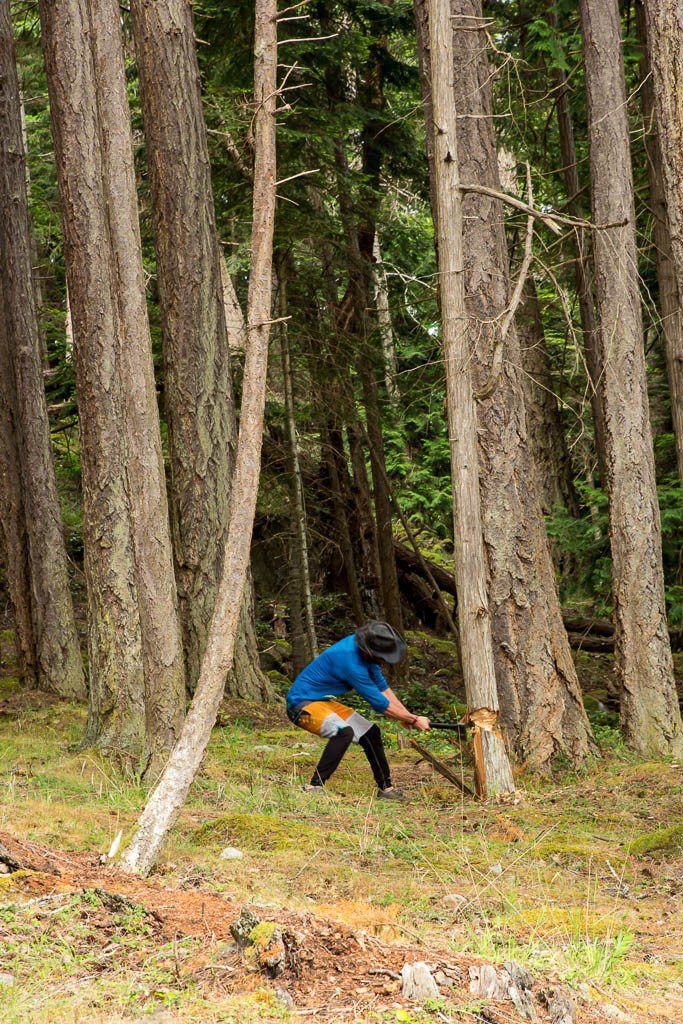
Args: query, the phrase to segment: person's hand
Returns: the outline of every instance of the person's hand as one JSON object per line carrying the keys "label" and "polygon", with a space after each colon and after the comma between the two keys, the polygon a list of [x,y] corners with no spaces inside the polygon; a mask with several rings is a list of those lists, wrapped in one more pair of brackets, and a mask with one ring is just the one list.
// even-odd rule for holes
{"label": "person's hand", "polygon": [[421,732],[429,730],[430,726],[430,720],[425,716],[417,716],[413,724],[413,728]]}

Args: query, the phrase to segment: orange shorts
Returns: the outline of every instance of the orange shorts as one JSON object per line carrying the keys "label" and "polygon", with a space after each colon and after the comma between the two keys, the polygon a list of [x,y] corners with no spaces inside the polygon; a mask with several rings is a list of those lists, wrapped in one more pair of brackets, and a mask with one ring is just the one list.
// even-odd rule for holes
{"label": "orange shorts", "polygon": [[354,731],[353,742],[358,743],[362,737],[373,726],[372,722],[365,718],[353,709],[346,706],[331,698],[324,700],[314,701],[287,712],[290,719],[300,728],[326,739],[332,738],[341,728],[350,727]]}

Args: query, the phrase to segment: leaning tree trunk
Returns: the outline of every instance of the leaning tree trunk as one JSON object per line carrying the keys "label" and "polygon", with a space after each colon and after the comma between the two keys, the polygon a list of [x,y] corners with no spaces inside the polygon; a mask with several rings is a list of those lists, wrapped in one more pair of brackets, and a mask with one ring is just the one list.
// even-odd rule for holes
{"label": "leaning tree trunk", "polygon": [[[154,218],[163,343],[165,395],[171,459],[171,503],[177,580],[190,687],[196,684],[215,602],[231,510],[231,480],[235,455],[236,427],[222,282],[216,230],[206,130],[202,107],[191,5],[184,0],[135,0],[131,3]],[[227,689],[235,696],[262,698],[270,689],[258,665],[254,627],[245,601],[241,624],[249,632],[237,642],[233,673]]]}
{"label": "leaning tree trunk", "polygon": [[593,220],[598,225],[615,225],[594,231],[596,292],[604,358],[604,393],[615,616],[615,658],[622,691],[621,718],[627,740],[646,756],[683,753],[683,731],[674,680],[665,606],[660,523],[649,416],[639,288],[634,201],[618,0],[581,0],[580,6],[584,46],[588,111]]}
{"label": "leaning tree trunk", "polygon": [[168,753],[177,739],[185,708],[185,674],[181,632],[178,614],[166,486],[142,260],[131,130],[118,0],[90,0],[95,75],[103,164],[103,183],[111,242],[118,321],[118,357],[124,404],[127,467],[138,601],[142,631],[142,652],[145,675],[145,699],[149,761],[152,771]]}
{"label": "leaning tree trunk", "polygon": [[453,100],[453,35],[451,27],[449,0],[428,0],[428,16],[431,56],[431,92],[433,113],[435,198],[437,207],[438,255],[442,332],[445,364],[454,505],[455,566],[458,595],[458,615],[462,648],[462,665],[468,705],[468,717],[474,728],[475,777],[478,795],[485,797],[514,792],[514,781],[505,746],[496,726],[499,708],[492,640],[489,604],[486,592],[486,568],[482,530],[476,410],[473,394],[469,326],[465,303],[463,264],[463,217],[460,190],[457,125]]}
{"label": "leaning tree trunk", "polygon": [[289,570],[292,614],[292,642],[294,669],[297,673],[309,662],[318,656],[318,645],[313,611],[304,489],[299,454],[295,414],[293,376],[287,321],[288,316],[287,293],[287,269],[285,260],[280,260],[277,275],[279,333],[288,453],[288,466],[290,501],[291,545],[291,558]]}
{"label": "leaning tree trunk", "polygon": [[276,194],[277,14],[276,0],[256,0],[254,93],[256,105],[254,117],[255,151],[252,237],[248,308],[248,335],[240,425],[233,488],[233,505],[219,586],[196,691],[177,744],[160,779],[139,820],[133,838],[122,859],[123,870],[147,876],[199,770],[215,722],[234,651],[240,609],[248,572],[250,547],[258,491],[267,375],[268,348],[271,314],[272,250]]}
{"label": "leaning tree trunk", "polygon": [[83,486],[85,571],[88,599],[88,638],[90,710],[87,738],[91,742],[139,756],[145,747],[145,701],[139,617],[126,474],[123,401],[116,337],[117,317],[106,208],[102,192],[103,174],[91,40],[90,8],[86,0],[41,0],[40,12],[65,243],[66,267],[74,334],[74,359],[79,408]]}
{"label": "leaning tree trunk", "polygon": [[25,148],[22,127],[22,112],[13,43],[9,0],[0,0],[0,262],[2,266],[7,355],[12,383],[8,399],[13,402],[26,532],[28,540],[31,601],[37,682],[42,687],[71,699],[85,697],[85,681],[70,591],[67,560],[56,481],[42,371],[42,346],[36,309],[32,265],[32,245],[28,206]]}
{"label": "leaning tree trunk", "polygon": [[[508,259],[501,206],[492,198],[468,193],[464,200],[464,257],[467,312],[471,323],[473,379],[477,390],[487,394],[478,401],[479,448],[484,538],[488,564],[489,595],[501,717],[522,759],[537,767],[547,766],[562,751],[574,762],[580,762],[591,746],[591,734],[562,618],[550,551],[536,487],[536,470],[528,440],[521,371],[521,354],[514,322],[503,341],[500,327],[510,296]],[[480,0],[452,0],[451,9],[455,33],[453,82],[455,106],[458,118],[461,181],[500,189],[495,141],[492,123],[490,76],[483,30],[475,31],[473,25],[482,23]],[[416,0],[418,27],[424,33],[421,47],[424,63],[430,58],[424,23],[424,0]],[[500,344],[505,346],[498,376],[491,376]]]}
{"label": "leaning tree trunk", "polygon": [[0,278],[0,509],[0,529],[10,602],[12,607],[19,681],[33,685],[36,681],[36,652],[31,601],[28,542],[19,467],[19,460],[13,404],[14,383],[8,349],[3,298],[3,284]]}
{"label": "leaning tree trunk", "polygon": [[[656,100],[650,56],[650,50],[658,61],[662,59],[661,45],[665,46],[665,60],[670,64],[683,59],[683,9],[680,4],[675,5],[678,13],[678,50],[672,50],[661,38],[652,46],[648,38],[646,13],[641,0],[636,1],[636,17],[641,47],[641,95],[645,125],[644,139],[648,166],[661,317],[663,329],[673,428],[679,478],[683,482],[683,315],[680,297],[683,293],[683,241],[680,241],[676,260],[673,253],[669,208],[679,219],[679,234],[683,229],[683,177],[679,174],[683,140],[683,75],[679,78],[676,95],[677,101],[673,108],[665,101],[668,94],[665,78],[676,73],[676,68],[657,69],[658,91],[662,96],[660,123],[656,123]],[[678,147],[674,166],[668,173],[674,187],[666,189],[662,155],[662,123],[667,134],[666,148]],[[650,15],[653,25],[663,13],[661,7],[656,11],[654,7]],[[667,22],[667,31],[671,32],[676,22],[673,18]],[[678,194],[679,208],[676,214],[676,194]]]}

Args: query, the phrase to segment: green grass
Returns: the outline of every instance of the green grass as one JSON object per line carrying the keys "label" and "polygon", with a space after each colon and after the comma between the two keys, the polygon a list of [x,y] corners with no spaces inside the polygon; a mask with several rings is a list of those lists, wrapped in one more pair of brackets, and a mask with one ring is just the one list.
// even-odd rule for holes
{"label": "green grass", "polygon": [[[317,742],[280,719],[258,729],[250,726],[248,707],[225,710],[224,725],[215,730],[204,768],[161,858],[163,884],[174,885],[190,875],[209,891],[228,894],[236,902],[260,901],[337,920],[386,940],[421,939],[431,948],[500,963],[511,958],[573,986],[586,983],[647,1008],[653,1021],[678,977],[681,937],[671,912],[676,873],[682,862],[673,826],[681,802],[681,773],[667,764],[640,764],[614,744],[581,772],[565,772],[552,779],[522,776],[523,801],[514,807],[483,806],[463,799],[408,752],[389,742],[396,781],[409,789],[414,802],[407,806],[378,804],[361,750],[352,748],[326,798],[313,802],[299,790],[320,751]],[[206,979],[221,973],[210,959],[199,973],[189,965],[208,952],[201,940],[162,943],[144,915],[128,914],[102,925],[102,908],[70,895],[34,907],[8,889],[0,897],[0,969],[17,975],[17,984],[0,998],[0,1018],[4,1023],[141,1020],[167,1006],[178,1021],[286,1021],[288,1011],[257,978],[245,991],[217,994]],[[129,829],[145,799],[139,781],[93,752],[79,749],[85,714],[79,707],[19,700],[14,711],[0,717],[0,827],[61,850],[106,851],[119,829]],[[221,861],[220,850],[229,844],[244,851],[242,861]],[[438,1012],[426,1010],[405,1021],[439,1020]],[[357,1020],[399,1020],[383,1012]],[[443,901],[448,893],[462,894],[459,905]],[[17,693],[4,682],[2,697]],[[111,949],[100,944],[103,928]]]}

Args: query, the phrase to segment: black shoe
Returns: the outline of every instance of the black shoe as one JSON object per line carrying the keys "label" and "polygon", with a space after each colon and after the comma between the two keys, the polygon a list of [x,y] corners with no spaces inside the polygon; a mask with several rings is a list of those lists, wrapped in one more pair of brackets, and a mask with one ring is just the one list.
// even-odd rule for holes
{"label": "black shoe", "polygon": [[398,787],[393,786],[385,789],[378,789],[377,794],[378,799],[389,800],[400,802],[410,802],[410,798]]}

